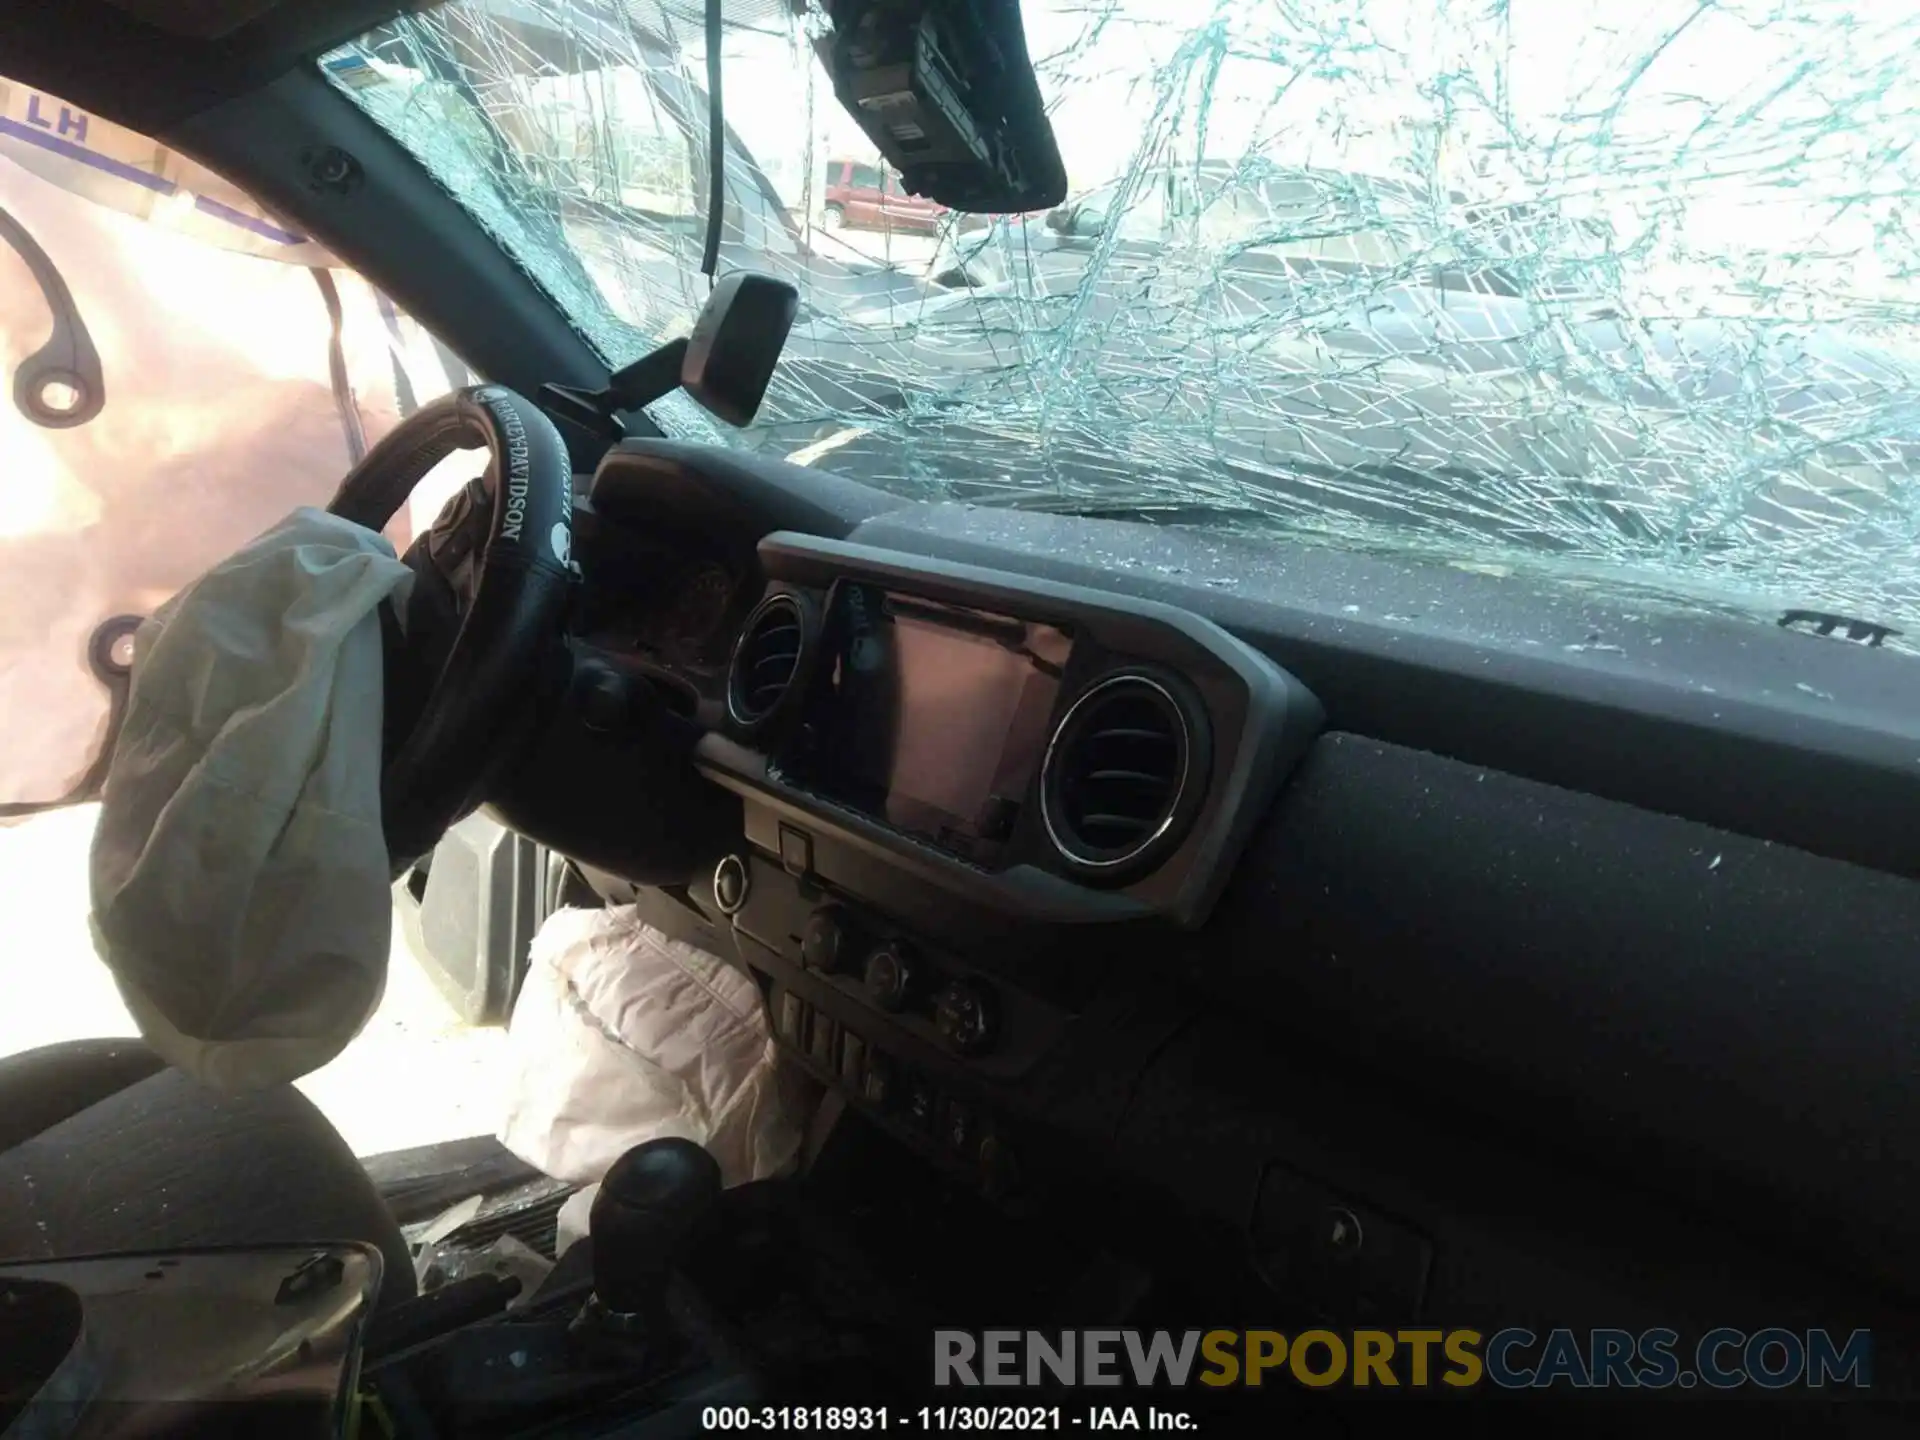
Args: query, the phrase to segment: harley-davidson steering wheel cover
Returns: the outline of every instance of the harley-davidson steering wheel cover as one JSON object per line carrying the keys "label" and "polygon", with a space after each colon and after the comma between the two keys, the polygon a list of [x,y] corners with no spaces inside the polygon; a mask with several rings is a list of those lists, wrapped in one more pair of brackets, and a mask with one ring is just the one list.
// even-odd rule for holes
{"label": "harley-davidson steering wheel cover", "polygon": [[572,576],[572,467],[563,441],[550,420],[527,399],[502,386],[484,385],[454,392],[422,408],[385,437],[344,479],[328,510],[378,532],[399,512],[420,479],[454,450],[482,444],[491,454],[493,512],[471,596],[441,670],[410,734],[385,759],[381,788],[383,828],[395,872],[427,852],[452,823],[473,806],[508,721],[521,707],[548,648],[560,638]]}

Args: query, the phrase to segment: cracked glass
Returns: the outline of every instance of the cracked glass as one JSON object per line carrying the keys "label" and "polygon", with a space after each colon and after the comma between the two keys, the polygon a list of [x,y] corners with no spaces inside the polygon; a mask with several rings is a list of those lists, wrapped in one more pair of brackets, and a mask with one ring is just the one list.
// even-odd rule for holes
{"label": "cracked glass", "polygon": [[[1045,215],[963,217],[906,194],[837,103],[811,45],[823,22],[784,0],[726,0],[722,84],[728,148],[720,268],[768,270],[801,288],[801,314],[759,420],[729,431],[678,397],[653,408],[667,433],[766,451],[914,497],[1151,520],[1435,558],[1480,571],[1579,578],[1777,617],[1795,609],[1909,631],[1920,618],[1920,350],[1916,350],[1915,83],[1908,76],[1920,11],[1866,0],[1323,0],[1197,5],[1161,0],[1026,0],[1028,41],[1071,181],[1067,202]],[[407,146],[553,298],[611,367],[686,329],[705,295],[708,98],[700,0],[456,0],[379,29],[323,58],[326,75]]]}

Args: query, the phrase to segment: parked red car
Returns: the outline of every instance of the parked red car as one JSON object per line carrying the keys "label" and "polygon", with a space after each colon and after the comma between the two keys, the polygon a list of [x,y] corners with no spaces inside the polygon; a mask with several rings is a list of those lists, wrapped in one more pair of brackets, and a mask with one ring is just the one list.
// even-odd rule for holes
{"label": "parked red car", "polygon": [[949,211],[937,202],[907,194],[898,175],[876,164],[844,158],[826,162],[823,190],[823,223],[827,229],[856,228],[938,233]]}

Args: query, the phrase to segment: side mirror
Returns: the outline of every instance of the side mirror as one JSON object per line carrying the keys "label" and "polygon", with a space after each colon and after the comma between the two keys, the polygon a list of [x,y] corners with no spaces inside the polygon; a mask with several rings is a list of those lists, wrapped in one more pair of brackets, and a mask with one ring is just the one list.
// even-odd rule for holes
{"label": "side mirror", "polygon": [[727,423],[742,427],[751,423],[761,403],[797,313],[799,298],[794,285],[755,272],[735,272],[717,281],[689,337],[680,370],[680,387],[705,409]]}

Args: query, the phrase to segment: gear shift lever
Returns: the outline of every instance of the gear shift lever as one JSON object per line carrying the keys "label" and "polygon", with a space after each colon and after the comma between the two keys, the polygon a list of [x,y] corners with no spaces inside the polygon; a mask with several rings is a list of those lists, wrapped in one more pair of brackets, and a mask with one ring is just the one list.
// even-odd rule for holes
{"label": "gear shift lever", "polygon": [[659,1334],[665,1322],[664,1301],[668,1272],[683,1260],[716,1209],[722,1188],[719,1165],[703,1147],[682,1138],[648,1141],[626,1152],[608,1171],[590,1209],[589,1224],[594,1291],[601,1315],[620,1329]]}

